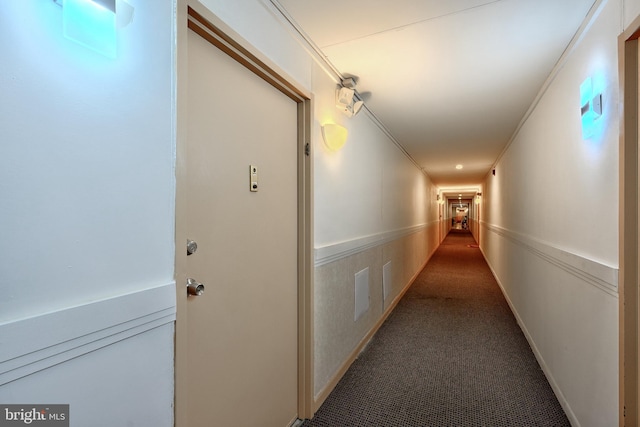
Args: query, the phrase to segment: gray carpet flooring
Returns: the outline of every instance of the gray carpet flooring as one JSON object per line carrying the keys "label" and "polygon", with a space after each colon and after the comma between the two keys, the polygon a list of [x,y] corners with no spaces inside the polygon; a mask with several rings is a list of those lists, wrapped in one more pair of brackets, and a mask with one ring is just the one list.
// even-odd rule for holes
{"label": "gray carpet flooring", "polygon": [[307,427],[334,427],[367,426],[375,427],[464,426],[510,427],[517,426],[571,426],[531,350],[482,255],[468,232],[452,230],[366,349],[353,364],[321,407],[312,420],[307,420],[301,425]]}

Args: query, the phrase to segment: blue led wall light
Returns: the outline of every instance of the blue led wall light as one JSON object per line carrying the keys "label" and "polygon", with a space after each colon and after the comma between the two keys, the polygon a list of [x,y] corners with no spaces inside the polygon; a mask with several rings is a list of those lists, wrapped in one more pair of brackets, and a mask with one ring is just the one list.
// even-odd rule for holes
{"label": "blue led wall light", "polygon": [[115,59],[117,55],[116,12],[116,0],[53,0],[57,3],[62,5],[63,13],[63,34],[66,38],[95,51],[107,57]]}
{"label": "blue led wall light", "polygon": [[594,136],[602,116],[602,93],[594,93],[592,80],[589,76],[580,86],[581,114],[582,132],[584,140]]}

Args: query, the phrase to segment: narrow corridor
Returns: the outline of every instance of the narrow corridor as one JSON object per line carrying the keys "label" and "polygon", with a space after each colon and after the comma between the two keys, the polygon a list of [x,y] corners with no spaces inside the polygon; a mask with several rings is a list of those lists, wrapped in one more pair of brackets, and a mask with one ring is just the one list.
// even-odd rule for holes
{"label": "narrow corridor", "polygon": [[553,392],[471,234],[465,230],[452,230],[368,346],[350,368],[312,420],[301,424],[308,427],[367,426],[383,427],[452,426],[488,426],[492,427],[535,426],[571,426]]}

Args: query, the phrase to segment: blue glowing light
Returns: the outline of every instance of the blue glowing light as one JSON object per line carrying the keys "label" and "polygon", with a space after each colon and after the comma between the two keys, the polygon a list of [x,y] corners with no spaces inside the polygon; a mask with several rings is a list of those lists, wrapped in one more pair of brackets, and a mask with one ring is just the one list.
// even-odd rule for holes
{"label": "blue glowing light", "polygon": [[581,84],[580,89],[581,114],[582,132],[584,139],[588,139],[594,136],[600,125],[602,114],[602,97],[601,92],[595,91],[591,78],[589,77]]}
{"label": "blue glowing light", "polygon": [[115,1],[112,2],[113,8],[108,7],[110,2],[95,2],[91,0],[63,0],[63,33],[65,37],[110,58],[116,58],[116,24]]}

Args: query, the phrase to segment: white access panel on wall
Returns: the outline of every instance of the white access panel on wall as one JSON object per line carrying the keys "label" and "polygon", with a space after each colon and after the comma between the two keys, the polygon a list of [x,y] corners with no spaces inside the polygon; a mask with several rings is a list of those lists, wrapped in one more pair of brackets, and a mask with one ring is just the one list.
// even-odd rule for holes
{"label": "white access panel on wall", "polygon": [[356,321],[364,314],[368,311],[369,307],[369,269],[368,267],[355,274],[355,308],[354,321]]}

